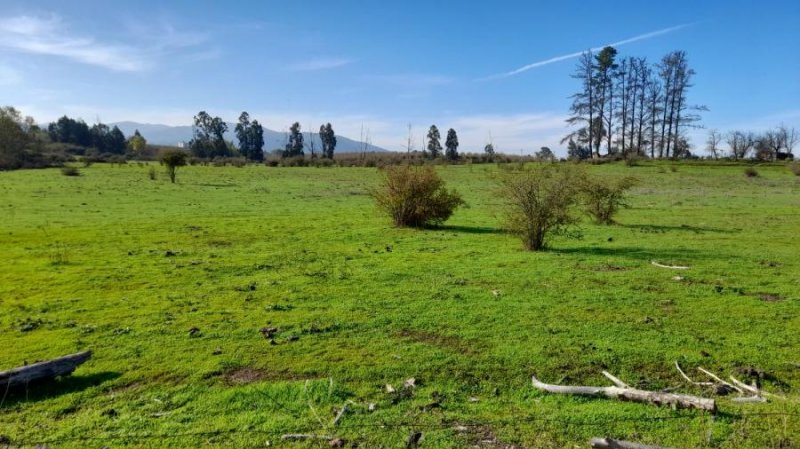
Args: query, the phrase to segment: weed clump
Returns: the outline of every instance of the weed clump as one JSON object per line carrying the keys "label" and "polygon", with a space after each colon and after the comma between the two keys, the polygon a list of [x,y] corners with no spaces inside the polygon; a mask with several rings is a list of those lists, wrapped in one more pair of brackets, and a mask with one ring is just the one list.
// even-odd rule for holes
{"label": "weed clump", "polygon": [[537,251],[545,248],[547,236],[567,233],[568,227],[577,221],[572,212],[572,207],[577,203],[580,184],[580,171],[577,167],[569,165],[543,165],[533,169],[506,175],[501,181],[499,195],[505,204],[505,226],[512,233],[521,238],[524,246],[528,250]]}
{"label": "weed clump", "polygon": [[795,176],[800,176],[800,162],[795,162],[790,165],[790,169]]}
{"label": "weed clump", "polygon": [[440,224],[447,220],[458,207],[465,204],[461,196],[454,190],[447,190],[444,182],[432,167],[390,166],[383,169],[383,183],[371,193],[379,208],[388,213],[396,226],[409,227],[421,227]]}
{"label": "weed clump", "polygon": [[614,223],[613,217],[621,207],[628,207],[626,200],[627,192],[637,183],[637,179],[632,177],[626,177],[614,180],[605,180],[598,177],[589,177],[583,179],[580,187],[586,213],[593,218],[596,223],[607,225]]}
{"label": "weed clump", "polygon": [[155,168],[154,167],[150,167],[148,171],[148,176],[150,180],[156,180],[157,177]]}
{"label": "weed clump", "polygon": [[747,167],[744,171],[745,176],[749,178],[757,177],[760,175],[754,167]]}

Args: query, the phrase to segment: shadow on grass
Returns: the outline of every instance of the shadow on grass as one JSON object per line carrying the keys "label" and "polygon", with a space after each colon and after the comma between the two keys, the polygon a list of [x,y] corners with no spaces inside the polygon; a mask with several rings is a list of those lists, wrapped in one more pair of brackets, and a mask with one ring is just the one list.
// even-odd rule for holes
{"label": "shadow on grass", "polygon": [[637,229],[646,233],[661,233],[673,231],[681,231],[699,233],[709,232],[718,233],[735,233],[739,230],[699,226],[681,225],[677,226],[671,225],[640,225],[622,224],[617,226],[632,229]]}
{"label": "shadow on grass", "polygon": [[102,372],[92,374],[75,376],[73,375],[59,378],[55,380],[45,380],[31,383],[27,385],[11,389],[7,391],[0,391],[0,409],[12,407],[20,403],[43,400],[59,396],[65,394],[82,391],[89,388],[98,386],[106,382],[119,378],[122,374],[115,372]]}
{"label": "shadow on grass", "polygon": [[670,250],[658,250],[636,247],[576,247],[574,248],[551,248],[546,250],[553,253],[568,254],[576,254],[590,256],[615,257],[624,257],[649,262],[655,260],[663,263],[677,261],[685,262],[708,258],[702,254],[690,249]]}
{"label": "shadow on grass", "polygon": [[443,225],[439,226],[433,226],[425,229],[435,230],[456,232],[472,234],[507,234],[507,231],[503,229],[488,227],[455,226],[451,225]]}

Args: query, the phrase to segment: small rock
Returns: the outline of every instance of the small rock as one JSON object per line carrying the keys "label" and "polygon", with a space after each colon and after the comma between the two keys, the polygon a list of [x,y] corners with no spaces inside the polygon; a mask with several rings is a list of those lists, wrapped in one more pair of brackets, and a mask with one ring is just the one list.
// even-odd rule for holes
{"label": "small rock", "polygon": [[369,403],[368,406],[368,411],[370,412],[374,412],[376,409],[376,404],[374,403]]}
{"label": "small rock", "polygon": [[192,337],[200,337],[202,334],[199,328],[195,327],[192,327],[188,332],[189,336]]}
{"label": "small rock", "polygon": [[479,398],[475,397],[469,397],[468,401],[472,403],[478,402],[479,400]]}
{"label": "small rock", "polygon": [[392,393],[396,392],[396,389],[390,384],[386,384],[385,387],[386,392],[391,394]]}
{"label": "small rock", "polygon": [[499,290],[492,290],[492,293],[495,298],[499,298],[501,295],[501,291]]}
{"label": "small rock", "polygon": [[335,438],[329,441],[329,446],[333,448],[341,448],[345,446],[345,441],[339,438]]}
{"label": "small rock", "polygon": [[677,275],[673,277],[672,276],[672,280],[677,281],[681,281],[685,280],[685,277]]}
{"label": "small rock", "polygon": [[404,388],[414,388],[416,385],[416,379],[414,378],[408,378],[404,383]]}

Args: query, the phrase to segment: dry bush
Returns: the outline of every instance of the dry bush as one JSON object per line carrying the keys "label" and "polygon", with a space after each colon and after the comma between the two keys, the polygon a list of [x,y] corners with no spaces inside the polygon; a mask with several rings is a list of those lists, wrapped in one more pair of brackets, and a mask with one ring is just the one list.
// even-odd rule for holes
{"label": "dry bush", "polygon": [[567,233],[569,226],[577,220],[572,213],[573,206],[577,203],[582,170],[574,165],[548,165],[539,166],[520,172],[509,172],[501,178],[501,186],[498,194],[505,207],[505,225],[508,231],[520,237],[526,249],[536,251],[545,248],[548,236]]}
{"label": "dry bush", "polygon": [[461,196],[454,190],[447,190],[444,182],[431,166],[417,167],[404,165],[400,166],[388,166],[382,170],[384,176],[382,184],[372,192],[378,206],[390,215],[396,226],[420,227],[441,224],[449,218],[456,208],[465,204]]}
{"label": "dry bush", "polygon": [[633,177],[625,177],[617,179],[605,179],[595,176],[583,177],[580,185],[581,195],[585,206],[585,210],[588,215],[593,218],[596,223],[608,225],[614,223],[613,217],[621,207],[627,207],[626,197],[627,191],[637,183],[637,179]]}
{"label": "dry bush", "polygon": [[795,162],[790,165],[790,169],[795,176],[800,176],[800,162]]}
{"label": "dry bush", "polygon": [[759,174],[755,168],[753,167],[746,167],[744,171],[745,176],[749,178],[756,177],[760,176],[759,175]]}

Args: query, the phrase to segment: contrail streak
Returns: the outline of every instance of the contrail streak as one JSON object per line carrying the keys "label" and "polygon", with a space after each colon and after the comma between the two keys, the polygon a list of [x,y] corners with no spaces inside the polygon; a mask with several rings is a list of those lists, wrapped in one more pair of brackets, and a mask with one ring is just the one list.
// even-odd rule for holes
{"label": "contrail streak", "polygon": [[[482,79],[485,80],[510,77],[527,71],[536,68],[558,62],[578,57],[585,52],[581,51],[550,58],[545,60],[535,62],[505,73],[497,74]],[[599,51],[606,46],[610,46],[615,47],[655,37],[673,32],[692,25],[692,23],[687,24],[683,24],[650,32],[599,47],[591,48],[590,51],[594,52]]]}

